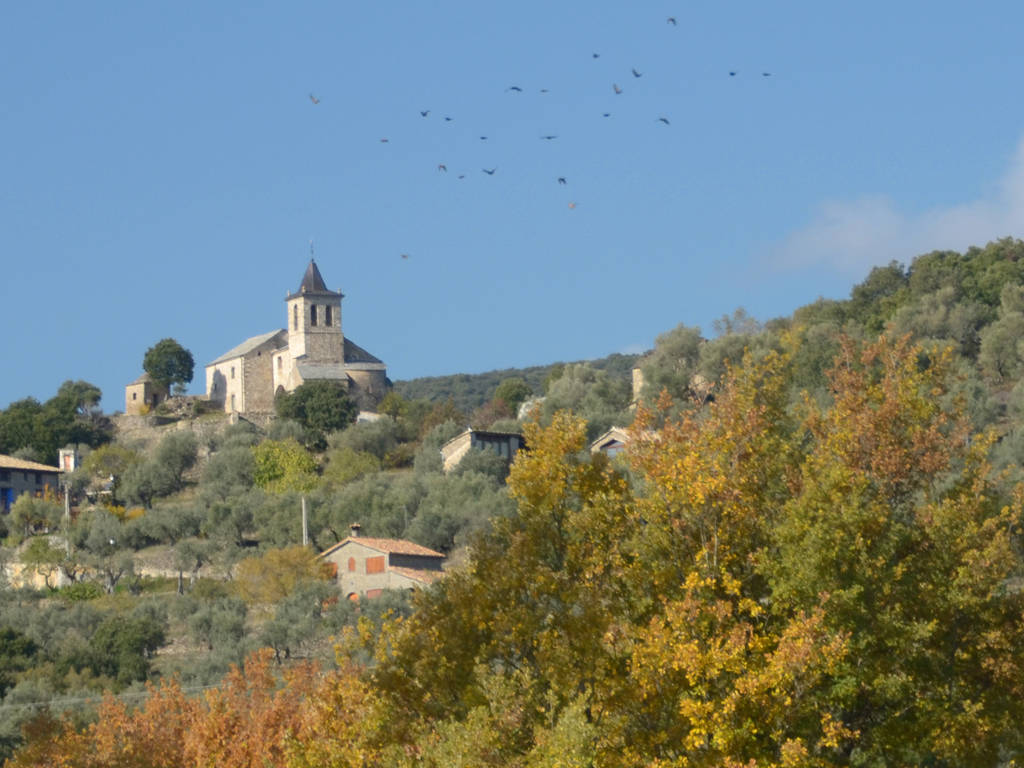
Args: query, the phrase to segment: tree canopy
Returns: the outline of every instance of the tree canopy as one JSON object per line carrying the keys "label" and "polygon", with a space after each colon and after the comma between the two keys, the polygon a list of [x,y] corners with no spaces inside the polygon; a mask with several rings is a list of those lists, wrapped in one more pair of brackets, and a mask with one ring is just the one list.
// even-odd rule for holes
{"label": "tree canopy", "polygon": [[164,338],[146,351],[143,361],[143,369],[151,378],[154,383],[169,391],[174,387],[183,389],[193,379],[194,363],[192,354],[172,338]]}

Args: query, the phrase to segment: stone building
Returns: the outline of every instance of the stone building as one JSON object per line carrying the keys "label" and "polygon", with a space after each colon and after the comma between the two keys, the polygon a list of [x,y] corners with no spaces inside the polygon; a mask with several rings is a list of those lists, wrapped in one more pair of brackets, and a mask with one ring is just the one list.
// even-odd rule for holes
{"label": "stone building", "polygon": [[126,387],[125,396],[125,413],[137,415],[146,413],[168,397],[167,390],[153,381],[148,373],[143,373],[140,377]]}
{"label": "stone building", "polygon": [[0,455],[0,512],[6,514],[19,496],[27,493],[38,497],[48,493],[59,494],[60,468],[20,459],[6,455]]}
{"label": "stone building", "polygon": [[385,590],[410,590],[425,587],[443,577],[444,554],[405,540],[363,537],[358,536],[359,525],[352,525],[352,535],[321,553],[319,557],[328,563],[332,564],[340,590],[347,599],[356,600],[362,597],[372,598],[378,596]]}
{"label": "stone building", "polygon": [[521,434],[517,433],[486,431],[469,428],[446,442],[440,448],[443,470],[446,473],[454,469],[470,450],[489,450],[493,451],[510,462],[514,459],[517,452],[525,447],[525,439]]}
{"label": "stone building", "polygon": [[287,327],[249,338],[205,366],[207,400],[222,406],[226,412],[248,413],[273,411],[275,396],[281,392],[291,392],[306,381],[331,380],[341,382],[361,409],[372,409],[386,393],[390,385],[383,362],[344,336],[342,328],[341,293],[328,289],[315,262],[311,259],[297,291],[286,296]]}

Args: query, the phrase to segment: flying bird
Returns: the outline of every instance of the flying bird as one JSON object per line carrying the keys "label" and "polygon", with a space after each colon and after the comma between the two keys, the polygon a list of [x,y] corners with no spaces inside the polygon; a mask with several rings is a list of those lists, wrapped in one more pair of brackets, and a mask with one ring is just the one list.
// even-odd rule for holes
{"label": "flying bird", "polygon": [[402,252],[401,257],[402,259],[407,260],[409,259],[409,254],[403,253]]}
{"label": "flying bird", "polygon": [[729,74],[730,77],[735,77],[737,73],[735,72],[737,71],[730,71]]}
{"label": "flying bird", "polygon": [[568,205],[569,209],[574,209],[576,206],[575,202],[569,202]]}
{"label": "flying bird", "polygon": [[420,112],[421,116],[425,118],[429,115],[430,111],[429,109],[425,110],[421,110]]}
{"label": "flying bird", "polygon": [[675,26],[677,25],[677,21],[675,17],[668,17],[667,19],[667,23],[672,25]]}
{"label": "flying bird", "polygon": [[611,113],[607,112],[603,113],[602,116],[606,118],[611,116]]}
{"label": "flying bird", "polygon": [[556,139],[559,137],[556,135],[544,135],[540,137],[540,138],[544,140],[551,140]]}
{"label": "flying bird", "polygon": [[559,177],[558,176],[557,181],[560,185],[566,185],[567,181],[565,177]]}
{"label": "flying bird", "polygon": [[309,96],[310,99],[313,104],[316,105],[320,103],[320,99],[319,99],[312,93],[310,93]]}
{"label": "flying bird", "polygon": [[439,164],[438,167],[438,171],[441,172],[447,172],[447,168],[445,164]]}
{"label": "flying bird", "polygon": [[486,136],[480,136],[480,140],[487,140],[488,137]]}
{"label": "flying bird", "polygon": [[389,139],[385,138],[381,138],[380,141],[382,143],[388,143],[389,141]]}
{"label": "flying bird", "polygon": [[593,53],[592,56],[595,59],[599,58],[600,54],[598,53]]}
{"label": "flying bird", "polygon": [[540,88],[540,93],[548,93],[549,91],[550,90],[546,88],[542,88],[541,90]]}
{"label": "flying bird", "polygon": [[616,95],[623,93],[621,92],[623,92],[621,88],[616,84],[613,83],[613,89]]}
{"label": "flying bird", "polygon": [[664,117],[660,117],[656,119],[666,125],[670,125],[670,123],[668,119]]}
{"label": "flying bird", "polygon": [[765,77],[770,77],[772,73],[768,72],[762,72],[762,76]]}
{"label": "flying bird", "polygon": [[460,179],[464,179],[465,177],[465,175],[463,174],[461,174],[456,178]]}
{"label": "flying bird", "polygon": [[507,88],[506,91],[509,91],[522,92],[523,88],[514,85]]}
{"label": "flying bird", "polygon": [[635,68],[632,68],[631,71],[634,77],[638,78],[642,76],[642,73],[638,72]]}
{"label": "flying bird", "polygon": [[482,169],[483,172],[489,175],[493,175],[496,171],[496,167],[492,169],[485,169],[487,168]]}
{"label": "flying bird", "polygon": [[454,119],[449,116],[445,116],[444,119],[447,122],[449,122],[453,120]]}

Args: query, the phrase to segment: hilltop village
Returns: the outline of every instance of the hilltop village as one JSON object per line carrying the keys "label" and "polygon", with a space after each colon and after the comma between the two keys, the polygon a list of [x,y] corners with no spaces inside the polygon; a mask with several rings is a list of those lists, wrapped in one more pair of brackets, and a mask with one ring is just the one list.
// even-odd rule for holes
{"label": "hilltop village", "polygon": [[[1024,243],[1008,238],[965,252],[941,251],[875,269],[842,300],[821,300],[763,324],[740,309],[722,318],[711,338],[684,324],[662,333],[648,354],[391,384],[384,362],[343,336],[340,291],[330,291],[313,261],[285,303],[286,327],[249,338],[205,366],[203,396],[179,395],[150,376],[127,386],[125,414],[104,415],[97,387],[70,379],[42,404],[27,397],[0,412],[3,586],[0,596],[0,745],[10,765],[465,765],[1009,765],[1024,755],[1024,621]],[[181,379],[192,376],[187,350],[173,349]]]}

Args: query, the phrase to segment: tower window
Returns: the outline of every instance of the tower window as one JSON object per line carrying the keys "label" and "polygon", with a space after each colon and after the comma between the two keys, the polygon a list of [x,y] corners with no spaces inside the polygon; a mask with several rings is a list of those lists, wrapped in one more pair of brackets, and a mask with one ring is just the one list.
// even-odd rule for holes
{"label": "tower window", "polygon": [[297,304],[293,306],[293,330],[298,330],[298,308]]}
{"label": "tower window", "polygon": [[328,304],[325,308],[325,326],[332,326],[332,307]]}
{"label": "tower window", "polygon": [[310,305],[310,322],[311,326],[317,326],[317,309],[316,305]]}
{"label": "tower window", "polygon": [[233,365],[230,370],[230,375],[233,380],[235,377],[235,368]]}
{"label": "tower window", "polygon": [[277,367],[279,371],[282,370],[283,358],[279,356],[277,359]]}

